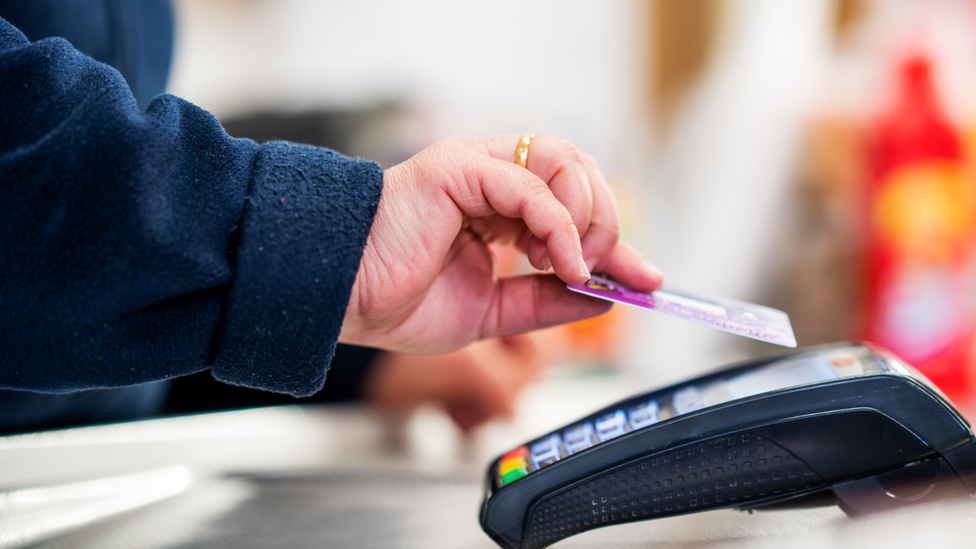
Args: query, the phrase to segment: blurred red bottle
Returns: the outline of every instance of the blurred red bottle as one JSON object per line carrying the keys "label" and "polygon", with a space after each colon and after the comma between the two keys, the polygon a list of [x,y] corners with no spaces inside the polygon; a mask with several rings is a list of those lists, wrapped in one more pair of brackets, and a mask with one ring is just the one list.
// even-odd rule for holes
{"label": "blurred red bottle", "polygon": [[872,179],[868,194],[868,247],[867,338],[908,360],[947,393],[959,395],[968,389],[968,372],[974,333],[974,251],[976,247],[976,183],[967,170],[964,146],[958,131],[948,122],[934,86],[928,60],[914,56],[901,65],[895,106],[877,121]]}

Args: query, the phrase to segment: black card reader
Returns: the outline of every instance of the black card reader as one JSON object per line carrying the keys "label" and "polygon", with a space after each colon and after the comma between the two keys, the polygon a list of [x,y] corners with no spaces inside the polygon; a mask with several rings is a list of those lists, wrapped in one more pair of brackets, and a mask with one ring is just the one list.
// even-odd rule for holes
{"label": "black card reader", "polygon": [[488,469],[480,522],[487,534],[505,549],[539,549],[571,535],[599,527],[721,508],[762,509],[838,504],[848,515],[864,514],[917,503],[976,494],[976,444],[971,428],[950,402],[922,375],[890,353],[866,344],[843,343],[737,364],[699,378],[627,399],[529,442],[497,458]]}

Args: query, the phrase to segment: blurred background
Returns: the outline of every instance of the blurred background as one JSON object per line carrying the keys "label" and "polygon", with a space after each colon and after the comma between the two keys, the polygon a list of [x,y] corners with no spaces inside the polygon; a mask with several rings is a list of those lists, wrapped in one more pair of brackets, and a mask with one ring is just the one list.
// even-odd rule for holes
{"label": "blurred background", "polygon": [[[965,407],[973,386],[976,187],[972,159],[976,144],[976,0],[560,0],[465,2],[442,0],[333,2],[317,0],[178,0],[176,61],[170,91],[214,113],[234,136],[307,142],[394,165],[446,136],[555,133],[595,156],[619,199],[626,238],[667,274],[670,286],[783,308],[790,314],[800,346],[850,339],[871,339],[908,359]],[[497,451],[500,437],[515,443],[628,395],[687,378],[730,361],[776,352],[778,348],[620,305],[611,314],[539,336],[550,364],[518,397],[514,417],[462,435],[435,405],[420,407],[410,419],[444,436],[430,440],[426,452]],[[514,273],[527,267],[515,258],[499,257],[504,270]]]}

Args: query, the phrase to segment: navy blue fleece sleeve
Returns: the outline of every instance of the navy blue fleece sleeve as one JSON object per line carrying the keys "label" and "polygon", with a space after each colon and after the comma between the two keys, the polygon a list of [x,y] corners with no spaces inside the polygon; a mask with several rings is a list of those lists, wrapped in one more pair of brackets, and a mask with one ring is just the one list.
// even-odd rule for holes
{"label": "navy blue fleece sleeve", "polygon": [[0,387],[48,392],[126,386],[209,369],[216,378],[229,383],[298,395],[310,395],[322,386],[382,187],[382,172],[376,164],[347,158],[325,149],[279,142],[262,145],[228,136],[210,114],[173,96],[162,95],[140,112],[125,82],[115,70],[80,54],[64,40],[54,38],[31,43],[18,31],[0,18]]}

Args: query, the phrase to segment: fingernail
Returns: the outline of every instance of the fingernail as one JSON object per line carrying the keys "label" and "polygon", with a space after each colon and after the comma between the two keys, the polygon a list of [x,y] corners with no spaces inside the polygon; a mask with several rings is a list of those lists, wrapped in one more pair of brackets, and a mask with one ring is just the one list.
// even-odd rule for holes
{"label": "fingernail", "polygon": [[589,279],[590,277],[590,271],[585,261],[581,255],[578,262],[580,270],[580,276]]}
{"label": "fingernail", "polygon": [[551,261],[548,255],[544,255],[541,260],[542,268],[543,266],[543,271],[547,271],[550,270],[551,266],[552,266]]}

